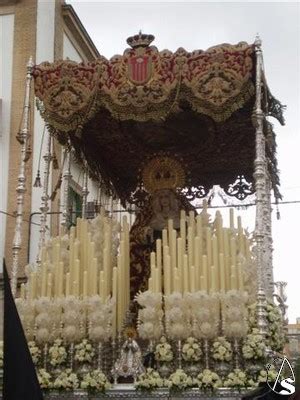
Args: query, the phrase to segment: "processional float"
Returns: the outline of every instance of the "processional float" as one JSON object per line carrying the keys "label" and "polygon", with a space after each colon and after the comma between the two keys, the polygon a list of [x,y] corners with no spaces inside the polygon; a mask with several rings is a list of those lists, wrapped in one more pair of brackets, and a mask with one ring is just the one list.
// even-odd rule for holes
{"label": "processional float", "polygon": [[[282,350],[284,343],[282,314],[273,302],[272,240],[271,229],[271,194],[280,199],[275,137],[269,117],[274,117],[283,125],[282,106],[270,93],[264,74],[260,38],[252,46],[242,41],[236,45],[224,44],[207,49],[188,52],[181,47],[174,53],[151,46],[154,36],[140,33],[126,40],[130,47],[122,55],[79,64],[69,60],[28,66],[27,90],[33,77],[38,108],[47,125],[48,139],[41,211],[40,246],[36,265],[28,267],[28,283],[22,286],[17,302],[27,336],[40,368],[40,378],[45,387],[105,390],[112,381],[133,379],[137,389],[151,389],[167,386],[172,390],[189,388],[212,389],[222,386],[234,388],[252,386],[264,378],[265,354]],[[49,201],[48,184],[53,139],[63,145],[64,165],[61,175],[64,210],[60,236],[45,240],[45,227]],[[231,209],[228,228],[219,211],[212,222],[207,209],[207,197],[215,185],[219,185],[225,195],[242,201],[254,193],[256,205],[255,230],[252,236],[243,229],[240,217],[236,222]],[[125,216],[121,225],[103,207],[94,220],[85,219],[88,175],[112,197],[119,199],[125,210],[134,207],[137,217],[131,228]],[[84,169],[83,217],[68,230],[68,193],[71,154]],[[22,223],[22,194],[18,210],[11,285],[16,288],[20,227]],[[193,204],[202,198],[202,210],[198,215]],[[28,133],[25,118],[23,148]]]}

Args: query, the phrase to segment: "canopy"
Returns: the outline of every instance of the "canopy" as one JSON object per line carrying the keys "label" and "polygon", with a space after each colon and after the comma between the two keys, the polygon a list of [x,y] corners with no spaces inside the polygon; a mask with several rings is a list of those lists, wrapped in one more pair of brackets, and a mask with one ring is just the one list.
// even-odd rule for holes
{"label": "canopy", "polygon": [[[188,188],[190,196],[205,196],[212,186],[218,184],[228,193],[242,199],[252,191],[255,151],[255,129],[252,123],[252,115],[255,102],[255,65],[256,61],[254,45],[241,42],[236,45],[222,44],[208,49],[189,52],[180,47],[174,54],[168,50],[159,51],[155,46],[151,46],[154,36],[141,33],[127,39],[130,48],[125,50],[123,56],[117,55],[108,60],[102,57],[92,62],[78,63],[68,60],[51,63],[45,62],[34,67],[35,92],[41,112],[49,128],[62,144],[71,144],[79,161],[86,160],[92,177],[101,180],[121,199],[123,204],[136,201],[137,188],[141,186],[140,171],[146,160],[159,153],[171,154],[183,161],[189,177]],[[274,190],[278,194],[278,184],[275,137],[270,123],[265,120],[265,130],[269,170]],[[270,93],[265,82],[263,86],[264,113],[275,117],[283,124],[282,106]],[[238,187],[232,186],[235,181]]]}

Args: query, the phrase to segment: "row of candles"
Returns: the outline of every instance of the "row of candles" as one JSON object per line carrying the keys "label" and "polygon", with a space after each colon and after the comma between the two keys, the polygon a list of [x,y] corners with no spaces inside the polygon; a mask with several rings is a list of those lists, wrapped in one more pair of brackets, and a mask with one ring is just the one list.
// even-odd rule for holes
{"label": "row of candles", "polygon": [[129,306],[130,297],[129,246],[129,226],[126,215],[123,219],[121,232],[119,236],[120,242],[119,251],[117,257],[112,256],[112,220],[101,213],[102,222],[102,231],[99,236],[104,238],[102,256],[103,260],[98,260],[95,256],[95,243],[92,239],[88,220],[77,218],[76,227],[71,227],[68,237],[68,260],[64,259],[62,242],[66,238],[59,236],[52,239],[51,251],[46,245],[41,251],[41,264],[36,271],[31,272],[26,284],[21,284],[21,298],[29,301],[43,297],[56,300],[64,297],[73,296],[82,299],[96,295],[100,296],[103,303],[111,296],[114,304],[112,327],[113,336],[117,331],[121,331],[126,312]]}
{"label": "row of candles", "polygon": [[207,206],[205,202],[203,210],[196,218],[193,210],[188,215],[182,210],[180,217],[180,228],[179,235],[173,227],[173,221],[169,219],[167,229],[162,230],[162,239],[156,239],[156,251],[151,253],[150,258],[151,270],[147,288],[153,292],[163,292],[166,296],[173,292],[179,292],[183,293],[201,290],[209,292],[236,290],[244,291],[244,266],[251,260],[250,242],[243,230],[241,218],[237,217],[237,227],[234,222],[234,211],[230,208],[230,228],[224,228],[221,214],[218,210],[213,224],[208,224]]}

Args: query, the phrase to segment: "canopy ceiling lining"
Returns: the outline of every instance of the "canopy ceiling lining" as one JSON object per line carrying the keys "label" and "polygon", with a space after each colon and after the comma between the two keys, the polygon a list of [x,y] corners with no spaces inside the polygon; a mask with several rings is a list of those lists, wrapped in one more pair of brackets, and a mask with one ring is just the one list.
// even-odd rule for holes
{"label": "canopy ceiling lining", "polygon": [[[132,201],[132,194],[139,185],[139,170],[144,160],[158,151],[170,152],[178,155],[184,162],[190,174],[189,184],[205,192],[215,184],[220,184],[226,190],[240,176],[244,176],[252,184],[253,164],[255,156],[255,130],[251,121],[255,96],[255,46],[242,42],[235,45],[223,44],[204,51],[198,50],[189,53],[180,47],[175,53],[166,50],[159,52],[155,46],[135,46],[125,51],[123,56],[115,56],[108,60],[103,57],[93,62],[79,64],[70,60],[51,63],[42,63],[34,68],[35,91],[41,112],[48,126],[63,145],[69,141],[74,148],[78,160],[86,159],[92,176],[97,179],[103,179],[109,189],[114,190],[124,203]],[[275,153],[275,136],[270,126],[266,124],[269,135],[267,154],[269,160],[268,165],[275,191],[279,183]],[[272,97],[266,84],[264,88],[266,101],[271,107],[270,115],[275,116],[282,122],[282,106]]]}

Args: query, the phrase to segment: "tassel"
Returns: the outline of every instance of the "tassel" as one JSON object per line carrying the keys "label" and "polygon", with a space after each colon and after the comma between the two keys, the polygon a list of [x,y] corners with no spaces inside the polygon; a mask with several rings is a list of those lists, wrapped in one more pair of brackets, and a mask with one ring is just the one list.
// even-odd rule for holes
{"label": "tassel", "polygon": [[41,182],[40,174],[40,170],[38,168],[37,173],[33,187],[42,187]]}

